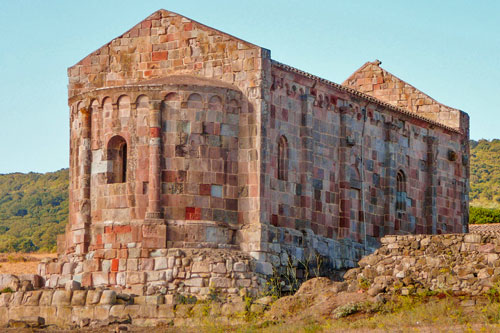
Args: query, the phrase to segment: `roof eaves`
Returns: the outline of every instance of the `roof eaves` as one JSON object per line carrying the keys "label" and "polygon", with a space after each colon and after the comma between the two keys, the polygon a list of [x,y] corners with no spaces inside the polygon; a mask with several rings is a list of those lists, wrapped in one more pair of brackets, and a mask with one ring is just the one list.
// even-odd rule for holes
{"label": "roof eaves", "polygon": [[406,109],[389,104],[371,96],[353,89],[325,79],[298,69],[288,65],[279,62],[275,60],[272,60],[272,64],[280,68],[299,74],[327,85],[335,88],[342,92],[345,92],[357,96],[375,104],[382,106],[398,113],[400,113],[413,118],[424,121],[432,125],[437,126],[442,128],[456,133],[462,134],[464,133],[460,130],[429,119],[407,110]]}

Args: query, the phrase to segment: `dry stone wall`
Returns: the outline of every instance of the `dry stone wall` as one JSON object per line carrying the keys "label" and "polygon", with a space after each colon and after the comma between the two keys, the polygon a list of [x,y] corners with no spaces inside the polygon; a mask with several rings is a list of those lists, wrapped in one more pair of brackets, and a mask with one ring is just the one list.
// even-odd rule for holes
{"label": "dry stone wall", "polygon": [[226,323],[241,324],[246,315],[253,313],[261,313],[271,301],[270,297],[261,298],[252,303],[244,302],[241,297],[226,300],[222,301],[214,298],[207,301],[187,300],[169,295],[137,296],[118,293],[112,290],[58,290],[39,290],[0,294],[0,327],[8,326],[13,327],[22,323],[27,326],[36,327],[54,325],[61,328],[65,328],[106,326],[115,323],[123,323],[141,326],[173,325],[178,326],[196,326],[207,320],[218,320]]}
{"label": "dry stone wall", "polygon": [[372,254],[363,258],[359,263],[359,267],[348,271],[344,277],[350,290],[356,290],[363,289],[374,295],[385,292],[407,295],[421,292],[436,291],[475,295],[487,293],[491,288],[497,288],[500,281],[500,234],[464,234],[388,236],[381,239],[382,246]]}

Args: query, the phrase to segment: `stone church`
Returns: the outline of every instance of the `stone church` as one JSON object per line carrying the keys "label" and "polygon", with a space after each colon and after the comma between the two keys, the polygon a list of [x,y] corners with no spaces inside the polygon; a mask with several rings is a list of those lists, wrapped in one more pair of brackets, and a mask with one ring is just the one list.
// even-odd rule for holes
{"label": "stone church", "polygon": [[340,270],[355,266],[358,259],[378,247],[378,238],[388,234],[433,234],[466,232],[468,227],[469,153],[469,118],[466,113],[442,104],[382,68],[380,61],[367,62],[340,85],[273,60],[270,51],[172,12],[159,10],[120,36],[95,51],[68,69],[70,120],[70,217],[65,236],[59,239],[59,261],[39,267],[49,286],[63,285],[70,279],[87,286],[109,286],[140,293],[184,291],[203,294],[212,286],[232,294],[242,287],[257,289],[264,278],[290,265],[303,268],[312,260],[319,260],[327,269]]}

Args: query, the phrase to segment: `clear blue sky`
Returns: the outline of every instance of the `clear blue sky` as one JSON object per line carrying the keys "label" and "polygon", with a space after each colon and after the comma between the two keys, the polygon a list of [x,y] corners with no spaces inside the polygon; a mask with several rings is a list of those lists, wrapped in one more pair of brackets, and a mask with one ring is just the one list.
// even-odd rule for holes
{"label": "clear blue sky", "polygon": [[173,11],[271,50],[274,59],[336,82],[340,83],[365,62],[380,59],[384,68],[445,104],[468,112],[471,117],[471,139],[499,138],[500,56],[500,1],[383,1],[310,1],[276,0],[232,1],[212,0],[154,1],[100,0],[70,1],[56,0],[46,1],[0,0],[0,173],[37,171],[45,173],[69,166],[69,120],[67,102],[67,69],[88,54],[127,30],[160,8]]}

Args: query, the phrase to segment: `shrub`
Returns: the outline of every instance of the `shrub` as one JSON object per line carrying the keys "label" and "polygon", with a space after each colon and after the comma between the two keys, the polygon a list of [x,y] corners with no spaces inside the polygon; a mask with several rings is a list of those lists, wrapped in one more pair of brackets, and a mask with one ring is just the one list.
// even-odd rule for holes
{"label": "shrub", "polygon": [[471,205],[469,212],[469,224],[481,224],[496,223],[500,223],[500,209],[494,209],[478,207],[472,207]]}

